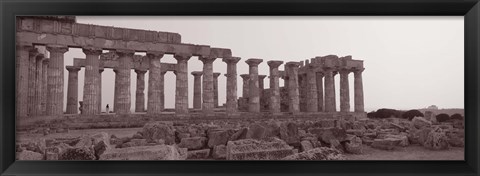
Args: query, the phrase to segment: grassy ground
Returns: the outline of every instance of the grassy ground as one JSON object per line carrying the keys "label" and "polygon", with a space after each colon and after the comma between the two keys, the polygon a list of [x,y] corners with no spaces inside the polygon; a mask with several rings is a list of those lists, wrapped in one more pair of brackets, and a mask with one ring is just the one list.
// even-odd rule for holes
{"label": "grassy ground", "polygon": [[[464,148],[455,147],[448,150],[439,151],[435,151],[429,150],[421,146],[417,145],[411,145],[407,147],[400,147],[393,151],[388,151],[376,149],[366,146],[364,148],[364,153],[357,155],[350,154],[346,154],[348,160],[464,160]],[[69,133],[60,133],[50,134],[44,137],[43,134],[27,134],[25,133],[17,134],[17,141],[29,141],[43,137],[48,138],[59,138],[74,137],[82,135],[87,135],[94,134],[100,132],[106,132],[110,135],[113,134],[118,137],[122,137],[131,136],[137,132],[141,130],[141,128],[123,128],[119,129],[99,129],[77,130],[70,130]]]}

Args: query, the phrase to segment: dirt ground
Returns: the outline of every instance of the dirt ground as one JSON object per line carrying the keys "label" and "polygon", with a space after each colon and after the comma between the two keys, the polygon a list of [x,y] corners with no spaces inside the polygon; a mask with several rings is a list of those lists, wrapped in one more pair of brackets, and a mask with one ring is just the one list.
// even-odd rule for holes
{"label": "dirt ground", "polygon": [[[410,145],[407,147],[399,147],[398,149],[391,151],[382,150],[369,147],[364,145],[363,154],[345,154],[348,161],[349,160],[464,160],[464,148],[458,147],[453,147],[448,150],[436,151],[429,150],[419,145]],[[116,129],[99,129],[77,130],[70,130],[69,133],[56,133],[45,136],[41,134],[31,134],[23,133],[17,134],[17,141],[27,141],[43,137],[50,138],[61,138],[74,137],[82,135],[87,135],[94,134],[100,132],[105,132],[111,135],[112,133],[118,137],[124,137],[131,136],[143,128],[124,128],[120,129]]]}

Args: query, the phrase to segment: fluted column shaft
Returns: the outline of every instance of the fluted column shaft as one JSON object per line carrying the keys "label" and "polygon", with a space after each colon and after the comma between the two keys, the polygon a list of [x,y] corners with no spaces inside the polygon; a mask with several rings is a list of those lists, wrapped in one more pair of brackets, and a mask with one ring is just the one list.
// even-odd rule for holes
{"label": "fluted column shaft", "polygon": [[99,68],[98,77],[97,82],[98,80],[97,87],[97,92],[98,90],[97,95],[98,113],[101,113],[102,111],[102,74],[104,70],[104,68]]}
{"label": "fluted column shaft", "polygon": [[278,67],[284,62],[282,61],[268,61],[267,64],[269,65],[270,69],[270,91],[269,104],[269,108],[271,113],[281,113],[280,98],[279,77],[279,72]]}
{"label": "fluted column shaft", "polygon": [[199,60],[203,62],[203,76],[202,80],[203,92],[203,102],[202,106],[203,112],[208,113],[209,113],[213,112],[214,104],[214,85],[213,66],[213,62],[217,59],[214,57],[199,57]]}
{"label": "fluted column shaft", "polygon": [[240,77],[241,77],[243,82],[242,87],[242,97],[244,98],[248,98],[249,96],[249,83],[250,75],[248,74],[241,74]]}
{"label": "fluted column shaft", "polygon": [[27,104],[28,110],[28,116],[33,116],[36,108],[35,99],[36,86],[35,82],[36,72],[36,65],[37,57],[40,53],[36,50],[38,49],[34,49],[30,51],[28,62],[28,106]]}
{"label": "fluted column shaft", "polygon": [[220,73],[214,73],[213,76],[213,91],[214,95],[213,93],[214,101],[214,107],[219,107],[218,94],[218,78],[220,75]]}
{"label": "fluted column shaft", "polygon": [[289,106],[289,112],[292,113],[296,113],[300,111],[299,106],[299,91],[298,72],[298,68],[300,64],[299,62],[287,62],[286,65],[288,68],[288,86]]}
{"label": "fluted column shaft", "polygon": [[80,67],[68,66],[65,68],[67,69],[69,74],[68,77],[67,97],[67,102],[66,113],[69,114],[78,114],[78,72],[80,71]]}
{"label": "fluted column shaft", "polygon": [[147,114],[159,114],[162,112],[163,108],[163,102],[162,98],[163,94],[163,81],[164,73],[162,73],[161,63],[160,61],[164,54],[159,52],[147,52],[147,55],[146,55],[149,60],[150,65],[149,70],[148,91]]}
{"label": "fluted column shaft", "polygon": [[43,66],[44,56],[45,55],[41,54],[36,58],[36,64],[35,83],[35,93],[34,104],[35,106],[33,115],[41,115],[42,113],[42,95],[44,90],[42,85],[43,83]]}
{"label": "fluted column shaft", "polygon": [[28,112],[28,85],[29,59],[30,51],[35,48],[32,47],[34,46],[28,45],[17,45],[16,48],[16,115],[17,117],[21,117],[23,118],[27,116]]}
{"label": "fluted column shaft", "polygon": [[310,67],[307,71],[306,76],[306,97],[305,95],[306,101],[306,108],[307,112],[318,112],[318,92],[316,80],[316,71],[311,68]]}
{"label": "fluted column shaft", "polygon": [[237,98],[237,64],[241,58],[237,57],[230,57],[228,58],[224,58],[221,60],[227,64],[227,79],[226,90],[227,88],[226,97],[226,112],[229,113],[233,113],[237,112],[238,107]]}
{"label": "fluted column shaft", "polygon": [[116,73],[117,71],[116,78],[116,85],[114,86],[118,87],[117,96],[117,104],[115,107],[116,111],[114,111],[118,114],[128,114],[132,111],[130,110],[131,106],[131,94],[130,87],[131,81],[130,77],[131,73],[131,67],[132,58],[134,54],[134,51],[126,50],[118,50],[116,51],[119,56],[119,63]]}
{"label": "fluted column shaft", "polygon": [[350,71],[348,70],[342,70],[338,73],[340,73],[340,111],[343,112],[349,112],[350,110],[350,106],[349,87],[349,82],[348,75]]}
{"label": "fluted column shaft", "polygon": [[185,54],[175,54],[174,57],[177,61],[176,78],[176,87],[175,102],[175,106],[176,114],[179,115],[187,114],[188,112],[188,61],[191,57],[191,55]]}
{"label": "fluted column shaft", "polygon": [[325,70],[325,112],[335,112],[336,110],[335,96],[335,92],[334,75],[333,70],[329,69],[330,70]]}
{"label": "fluted column shaft", "polygon": [[42,86],[41,103],[41,115],[46,115],[47,98],[48,94],[48,70],[49,60],[51,59],[45,59],[43,60],[42,71],[42,81],[41,88]]}
{"label": "fluted column shaft", "polygon": [[63,95],[64,87],[64,53],[68,51],[68,47],[62,46],[47,46],[47,49],[50,53],[50,60],[48,65],[48,69],[47,98],[46,115],[63,115],[63,109],[64,93]]}
{"label": "fluted column shaft", "polygon": [[364,69],[360,69],[362,70],[355,71],[354,74],[354,90],[355,88],[354,94],[355,108],[355,112],[365,112],[364,109],[364,97],[363,86],[362,73]]}
{"label": "fluted column shaft", "polygon": [[203,72],[197,71],[195,71],[191,73],[194,77],[194,87],[193,108],[196,109],[201,109],[202,107],[202,76]]}
{"label": "fluted column shaft", "polygon": [[137,74],[136,91],[135,108],[135,112],[144,112],[145,110],[145,76],[146,70],[135,70],[136,74]]}
{"label": "fluted column shaft", "polygon": [[99,113],[98,96],[99,89],[98,91],[99,67],[99,57],[102,52],[102,49],[92,48],[84,48],[83,51],[86,55],[85,76],[84,86],[83,103],[83,108],[82,113],[86,115],[91,115]]}
{"label": "fluted column shaft", "polygon": [[164,81],[164,77],[166,73],[166,71],[162,71],[161,74],[159,81],[161,93],[160,94],[161,107],[160,107],[162,112],[165,108],[165,92]]}
{"label": "fluted column shaft", "polygon": [[317,90],[317,94],[318,102],[317,100],[318,110],[319,112],[323,112],[324,110],[324,93],[323,80],[324,74],[321,72],[316,72],[316,78]]}
{"label": "fluted column shaft", "polygon": [[249,83],[249,112],[260,112],[260,95],[259,91],[258,72],[258,65],[264,60],[260,59],[249,59],[245,61],[249,66],[249,76],[250,74]]}

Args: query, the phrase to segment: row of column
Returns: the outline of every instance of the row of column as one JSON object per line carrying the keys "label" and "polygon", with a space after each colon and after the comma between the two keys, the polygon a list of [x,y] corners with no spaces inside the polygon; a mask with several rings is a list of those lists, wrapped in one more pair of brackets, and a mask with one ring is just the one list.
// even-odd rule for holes
{"label": "row of column", "polygon": [[[340,73],[340,112],[349,112],[350,108],[349,85],[348,74],[354,72],[354,92],[355,112],[364,112],[363,88],[362,75],[363,69],[348,70],[344,69],[337,71],[332,68],[328,68],[321,72],[317,72],[314,68],[308,68],[305,76],[303,82],[304,82],[305,104],[305,110],[308,112],[336,112],[336,105],[334,77],[337,73]],[[258,81],[258,65],[262,61],[257,59],[250,59],[246,61],[250,68],[249,74],[244,74],[240,75],[243,79],[243,97],[249,97],[249,112],[259,112],[259,92],[264,88],[258,84],[262,84],[263,80]],[[301,62],[287,62],[285,65],[285,74],[284,78],[285,84],[288,94],[288,111],[294,113],[300,112],[300,100],[299,79],[298,70]],[[271,93],[269,99],[269,109],[271,113],[280,113],[280,103],[281,105],[279,82],[279,67],[284,61],[267,61],[270,68],[270,89]],[[325,82],[325,88],[324,90],[323,84]],[[322,77],[325,77],[324,82]]]}
{"label": "row of column", "polygon": [[[201,71],[194,71],[190,73],[194,76],[194,88],[193,107],[195,109],[202,109],[202,78],[203,72]],[[213,73],[213,98],[214,102],[213,103],[214,107],[219,107],[218,104],[218,78],[220,75],[220,73]]]}

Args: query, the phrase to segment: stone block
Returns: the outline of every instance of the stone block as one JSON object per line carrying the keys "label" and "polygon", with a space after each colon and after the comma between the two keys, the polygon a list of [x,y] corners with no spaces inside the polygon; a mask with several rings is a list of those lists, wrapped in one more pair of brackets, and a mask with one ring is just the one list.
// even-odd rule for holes
{"label": "stone block", "polygon": [[190,150],[202,149],[206,144],[207,140],[207,138],[203,137],[193,137],[189,138],[182,138],[180,143],[177,145],[181,148],[186,148]]}
{"label": "stone block", "polygon": [[17,155],[16,153],[17,160],[43,160],[44,157],[45,156],[40,153],[35,152],[27,150],[25,150],[21,152],[17,152]]}
{"label": "stone block", "polygon": [[97,134],[91,135],[93,147],[95,152],[95,156],[97,156],[97,158],[103,153],[107,150],[111,148],[110,143],[110,137],[107,133],[103,132]]}
{"label": "stone block", "polygon": [[120,148],[135,147],[142,146],[146,146],[148,143],[146,139],[131,139],[130,141],[122,144]]}
{"label": "stone block", "polygon": [[280,125],[280,139],[284,140],[288,144],[296,144],[300,142],[300,137],[298,132],[298,128],[296,124],[292,122],[285,122]]}
{"label": "stone block", "polygon": [[187,159],[207,159],[210,155],[210,149],[201,149],[203,150],[198,150],[188,151],[187,154]]}
{"label": "stone block", "polygon": [[243,139],[247,138],[246,137],[246,135],[248,131],[248,128],[243,128],[237,131],[233,134],[232,135],[229,139],[228,141],[233,141]]}
{"label": "stone block", "polygon": [[336,123],[336,120],[332,119],[323,119],[318,121],[313,124],[313,127],[324,128],[331,128],[335,127]]}
{"label": "stone block", "polygon": [[183,158],[179,151],[178,147],[170,145],[158,145],[154,146],[142,146],[138,147],[120,148],[109,150],[100,156],[100,160],[180,160]]}
{"label": "stone block", "polygon": [[311,128],[310,127],[309,132],[317,136],[319,140],[320,140],[326,143],[330,143],[331,140],[337,140],[340,142],[346,141],[345,140],[347,136],[346,130],[344,129],[333,127],[335,128]]}
{"label": "stone block", "polygon": [[258,123],[254,123],[248,127],[248,130],[246,134],[246,139],[261,139],[266,137],[266,131],[265,127]]}
{"label": "stone block", "polygon": [[335,149],[324,147],[319,147],[321,148],[316,148],[306,151],[287,156],[287,157],[282,158],[282,160],[344,160],[345,158],[341,151]]}
{"label": "stone block", "polygon": [[233,141],[229,141],[227,145],[227,157],[226,155],[227,160],[278,160],[287,156],[294,154],[293,148],[283,141],[277,138],[266,138],[262,140],[248,139]]}
{"label": "stone block", "polygon": [[208,133],[208,147],[213,148],[214,146],[221,145],[227,145],[225,144],[229,141],[228,140],[234,132],[233,130],[220,130],[218,131],[212,131]]}
{"label": "stone block", "polygon": [[306,140],[300,142],[301,147],[301,151],[306,151],[310,150],[314,148],[312,143],[310,141]]}
{"label": "stone block", "polygon": [[219,146],[215,146],[213,149],[212,157],[215,159],[226,159],[226,145],[217,145]]}
{"label": "stone block", "polygon": [[432,122],[422,117],[414,117],[412,120],[412,122],[415,128],[420,129],[426,127],[430,127],[432,124]]}
{"label": "stone block", "polygon": [[166,142],[164,143],[169,145],[175,143],[175,135],[173,125],[172,123],[164,122],[150,122],[144,125],[142,133],[144,138],[147,139],[147,142],[155,142],[160,139],[162,139]]}
{"label": "stone block", "polygon": [[45,156],[46,160],[58,160],[59,158],[59,154],[57,153],[50,152],[46,152]]}
{"label": "stone block", "polygon": [[59,160],[95,160],[96,158],[94,152],[91,148],[83,147],[79,147],[77,148],[68,148],[59,155]]}
{"label": "stone block", "polygon": [[393,150],[398,147],[401,141],[402,141],[401,139],[391,138],[386,138],[384,139],[374,139],[371,145],[371,147],[384,150]]}
{"label": "stone block", "polygon": [[363,153],[363,148],[362,144],[363,142],[361,138],[356,136],[346,142],[345,145],[346,152],[354,154],[359,154]]}
{"label": "stone block", "polygon": [[438,128],[429,132],[425,141],[423,144],[424,147],[433,150],[445,150],[449,148],[449,138],[448,138],[443,130],[439,128]]}

